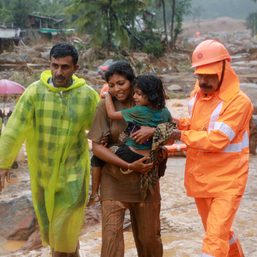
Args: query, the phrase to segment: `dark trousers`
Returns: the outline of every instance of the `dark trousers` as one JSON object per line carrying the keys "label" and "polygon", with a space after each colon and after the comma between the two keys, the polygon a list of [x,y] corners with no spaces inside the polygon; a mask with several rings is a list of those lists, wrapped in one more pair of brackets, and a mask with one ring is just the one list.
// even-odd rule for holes
{"label": "dark trousers", "polygon": [[123,224],[126,209],[129,209],[130,213],[133,234],[138,254],[138,257],[163,257],[163,247],[160,232],[160,202],[152,202],[126,203],[118,201],[107,200],[102,202],[102,242],[101,257],[124,257],[124,247]]}

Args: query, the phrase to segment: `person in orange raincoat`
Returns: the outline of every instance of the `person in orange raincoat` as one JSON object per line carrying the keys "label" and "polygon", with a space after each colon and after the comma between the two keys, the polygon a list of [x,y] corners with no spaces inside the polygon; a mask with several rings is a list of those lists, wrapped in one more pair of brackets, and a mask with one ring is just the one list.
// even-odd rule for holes
{"label": "person in orange raincoat", "polygon": [[185,171],[185,185],[188,196],[195,197],[195,202],[205,230],[202,248],[202,257],[244,257],[243,251],[235,234],[231,228],[243,194],[245,189],[248,174],[249,152],[249,124],[253,109],[251,101],[240,89],[239,79],[230,65],[231,58],[226,48],[219,42],[215,40],[205,40],[196,47],[192,56],[192,66],[195,70],[197,80],[189,102],[189,108],[190,118],[177,120],[179,129],[172,134],[172,139],[179,139],[187,145],[187,155]]}

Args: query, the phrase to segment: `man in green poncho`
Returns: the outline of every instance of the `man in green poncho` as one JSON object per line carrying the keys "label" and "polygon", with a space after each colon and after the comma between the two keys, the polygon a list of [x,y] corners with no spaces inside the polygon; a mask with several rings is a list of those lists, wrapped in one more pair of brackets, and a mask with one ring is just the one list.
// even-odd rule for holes
{"label": "man in green poncho", "polygon": [[40,228],[41,238],[44,245],[49,244],[52,250],[52,257],[74,257],[79,256],[78,249],[78,239],[83,220],[83,212],[87,196],[90,167],[89,152],[85,130],[90,128],[99,98],[97,93],[87,85],[84,79],[77,78],[74,74],[78,68],[78,53],[72,45],[65,43],[61,43],[54,46],[50,52],[50,70],[42,73],[39,81],[32,83],[26,90],[19,100],[14,111],[9,120],[0,140],[0,192],[9,176],[8,170],[11,166],[22,144],[26,139],[26,146],[30,173],[33,204]]}

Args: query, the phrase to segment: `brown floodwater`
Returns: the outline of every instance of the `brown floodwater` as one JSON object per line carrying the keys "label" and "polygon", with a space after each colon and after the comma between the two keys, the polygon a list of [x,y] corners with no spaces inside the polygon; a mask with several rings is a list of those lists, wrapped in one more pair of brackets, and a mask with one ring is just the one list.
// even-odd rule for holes
{"label": "brown floodwater", "polygon": [[25,241],[6,240],[6,241],[1,242],[0,251],[1,249],[0,254],[3,256],[11,252],[16,251],[20,249],[24,246],[25,242]]}
{"label": "brown floodwater", "polygon": [[[192,198],[186,196],[183,184],[185,157],[171,157],[168,161],[168,167],[164,178],[161,179],[162,205],[161,217],[162,231],[162,238],[164,249],[164,257],[199,257],[201,250],[201,243],[204,232]],[[245,194],[235,220],[233,228],[237,233],[242,245],[246,257],[257,257],[257,214],[256,216],[257,204],[256,198],[257,192],[257,156],[251,156],[250,161],[250,167],[248,183],[246,189]],[[81,243],[80,253],[82,257],[100,257],[101,236],[100,209],[98,205],[97,207],[89,208],[86,217],[87,225],[84,229],[80,239]],[[125,257],[137,257],[134,241],[130,226],[124,232],[126,254],[125,252]],[[43,248],[30,252],[15,252],[10,255],[3,255],[11,257],[19,256],[36,257],[46,257],[50,256],[49,248]],[[8,242],[5,249],[14,250],[22,246],[13,242]]]}
{"label": "brown floodwater", "polygon": [[[165,176],[161,180],[162,206],[161,214],[162,234],[162,238],[164,249],[164,257],[199,257],[201,250],[201,244],[204,233],[193,199],[186,196],[184,186],[184,171],[185,157],[171,157],[168,161],[168,165]],[[257,203],[256,199],[257,191],[257,156],[251,156],[250,163],[249,177],[245,193],[239,210],[234,221],[233,228],[237,234],[241,242],[246,257],[257,257]],[[91,229],[81,237],[81,253],[82,257],[95,257],[100,256],[100,248],[101,240],[100,225],[96,225],[94,229]],[[125,257],[137,257],[135,246],[131,230],[127,229],[124,234],[126,251]]]}

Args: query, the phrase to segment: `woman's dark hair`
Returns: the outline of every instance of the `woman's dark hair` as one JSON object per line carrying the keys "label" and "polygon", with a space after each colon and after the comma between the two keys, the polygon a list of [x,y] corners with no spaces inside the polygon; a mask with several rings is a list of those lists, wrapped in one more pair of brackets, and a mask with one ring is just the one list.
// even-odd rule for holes
{"label": "woman's dark hair", "polygon": [[105,78],[106,82],[109,82],[110,77],[114,75],[115,74],[121,75],[122,76],[131,82],[135,79],[135,73],[134,73],[133,69],[129,63],[125,61],[116,61],[109,67],[105,74]]}
{"label": "woman's dark hair", "polygon": [[163,85],[161,79],[154,75],[150,74],[144,74],[146,75],[141,75],[137,76],[133,82],[134,89],[135,88],[137,88],[141,90],[143,94],[147,96],[148,100],[151,104],[152,107],[157,109],[161,109],[165,107],[165,95]]}
{"label": "woman's dark hair", "polygon": [[54,45],[50,51],[50,58],[52,57],[57,58],[69,56],[71,56],[73,61],[73,64],[77,64],[78,60],[78,53],[75,47],[72,45],[68,43],[59,43],[55,45]]}

